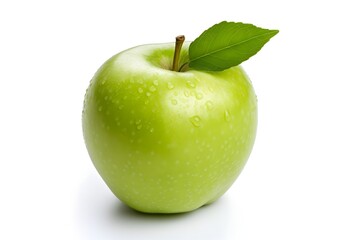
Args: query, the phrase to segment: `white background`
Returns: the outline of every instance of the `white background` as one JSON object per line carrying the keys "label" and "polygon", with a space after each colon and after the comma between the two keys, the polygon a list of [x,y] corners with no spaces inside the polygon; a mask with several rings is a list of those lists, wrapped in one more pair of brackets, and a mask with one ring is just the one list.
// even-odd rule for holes
{"label": "white background", "polygon": [[[238,1],[140,1],[136,0],[126,1],[14,1],[0,1],[0,239],[230,239],[360,239],[360,45],[358,1],[344,0],[262,1],[258,0]],[[129,210],[112,195],[95,170],[87,154],[82,136],[81,115],[83,97],[90,79],[100,65],[115,53],[140,44],[172,41],[176,35],[185,34],[188,40],[193,40],[205,29],[222,20],[246,22],[281,31],[257,55],[243,64],[254,85],[259,101],[259,127],[254,149],[246,167],[232,188],[217,203],[188,214],[165,216],[142,215]]]}

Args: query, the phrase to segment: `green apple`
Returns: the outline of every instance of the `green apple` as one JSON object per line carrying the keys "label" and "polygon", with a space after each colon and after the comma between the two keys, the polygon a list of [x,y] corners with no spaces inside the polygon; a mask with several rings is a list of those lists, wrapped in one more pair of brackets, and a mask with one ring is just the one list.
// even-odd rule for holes
{"label": "green apple", "polygon": [[[123,203],[138,211],[150,213],[175,213],[191,211],[216,200],[226,192],[241,172],[251,152],[255,139],[257,124],[257,100],[251,82],[242,68],[237,66],[221,71],[213,72],[188,69],[182,72],[172,71],[171,67],[174,51],[174,43],[162,44],[144,45],[129,49],[114,56],[104,63],[94,76],[87,90],[84,102],[82,122],[85,142],[92,161],[100,175],[111,190]],[[190,44],[185,43],[181,54],[186,55]]]}

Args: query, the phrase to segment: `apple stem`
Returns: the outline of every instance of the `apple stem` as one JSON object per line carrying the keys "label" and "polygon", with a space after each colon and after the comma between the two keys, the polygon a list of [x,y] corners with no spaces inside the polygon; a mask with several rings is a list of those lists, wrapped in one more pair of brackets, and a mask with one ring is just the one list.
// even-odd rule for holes
{"label": "apple stem", "polygon": [[179,66],[180,54],[182,46],[185,40],[185,36],[184,35],[180,35],[176,37],[175,48],[173,61],[172,70],[178,72],[179,70]]}

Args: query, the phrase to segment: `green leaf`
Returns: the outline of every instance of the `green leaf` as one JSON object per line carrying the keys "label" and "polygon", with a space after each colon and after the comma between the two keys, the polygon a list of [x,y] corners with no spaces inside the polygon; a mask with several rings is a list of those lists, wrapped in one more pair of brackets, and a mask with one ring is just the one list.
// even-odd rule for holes
{"label": "green leaf", "polygon": [[247,24],[239,22],[228,22],[224,21],[211,27],[205,31],[189,45],[189,67],[197,70],[216,71],[221,71],[234,66],[238,65],[257,53],[269,40],[279,32],[278,30],[270,30],[257,27],[251,24]]}

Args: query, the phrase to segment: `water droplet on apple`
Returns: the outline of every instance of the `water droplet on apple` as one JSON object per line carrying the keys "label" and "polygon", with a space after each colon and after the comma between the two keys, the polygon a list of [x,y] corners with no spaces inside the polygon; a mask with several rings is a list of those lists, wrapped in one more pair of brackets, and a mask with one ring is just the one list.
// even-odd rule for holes
{"label": "water droplet on apple", "polygon": [[135,121],[136,127],[139,131],[142,127],[141,120],[140,118],[139,120],[137,120]]}
{"label": "water droplet on apple", "polygon": [[140,93],[144,92],[143,91],[143,90],[140,86],[138,89],[139,94]]}
{"label": "water droplet on apple", "polygon": [[197,85],[193,82],[189,80],[186,82],[186,85],[190,88],[195,88],[196,86]]}
{"label": "water droplet on apple", "polygon": [[150,92],[155,92],[156,91],[156,87],[154,86],[152,86],[149,88]]}
{"label": "water droplet on apple", "polygon": [[167,83],[167,88],[170,90],[174,88],[174,85],[170,82]]}
{"label": "water droplet on apple", "polygon": [[213,103],[211,101],[207,101],[206,104],[207,111],[208,109],[209,111],[213,109]]}
{"label": "water droplet on apple", "polygon": [[152,93],[148,92],[147,91],[146,96],[150,97],[152,95],[150,94]]}
{"label": "water droplet on apple", "polygon": [[145,100],[144,104],[145,102],[145,105],[149,104],[149,100]]}
{"label": "water droplet on apple", "polygon": [[171,99],[171,103],[174,105],[178,104],[177,103],[177,100],[175,99]]}
{"label": "water droplet on apple", "polygon": [[190,96],[190,93],[187,91],[185,91],[184,94],[187,98],[188,97]]}
{"label": "water droplet on apple", "polygon": [[150,133],[153,133],[154,132],[154,128],[150,128]]}
{"label": "water droplet on apple", "polygon": [[194,116],[190,118],[190,122],[191,122],[193,126],[198,127],[200,127],[201,123],[201,119],[200,117],[196,115],[197,116]]}
{"label": "water droplet on apple", "polygon": [[203,98],[203,94],[198,92],[196,92],[195,95],[196,99],[201,100]]}
{"label": "water droplet on apple", "polygon": [[158,80],[154,80],[153,83],[155,86],[158,86]]}
{"label": "water droplet on apple", "polygon": [[231,116],[228,110],[227,109],[224,113],[224,118],[228,123],[231,119]]}

